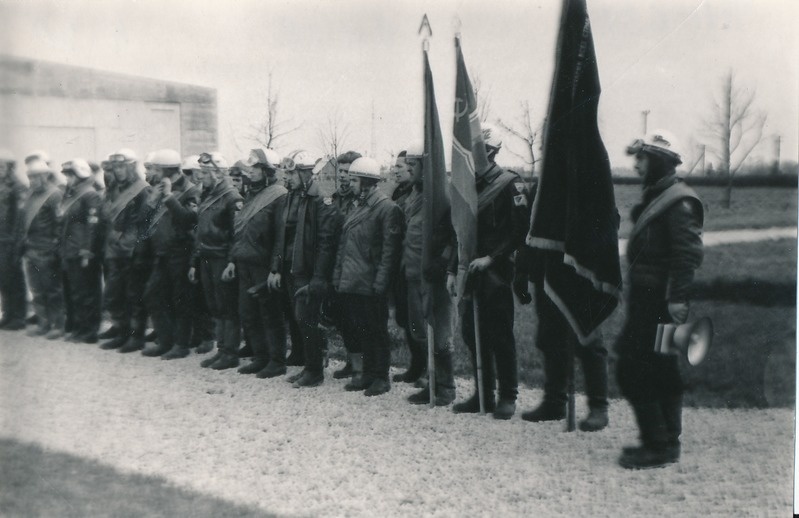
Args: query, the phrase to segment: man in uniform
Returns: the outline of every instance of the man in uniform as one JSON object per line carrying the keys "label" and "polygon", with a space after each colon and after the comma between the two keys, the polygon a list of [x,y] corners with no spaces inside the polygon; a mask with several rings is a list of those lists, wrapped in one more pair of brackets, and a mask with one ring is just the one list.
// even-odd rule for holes
{"label": "man in uniform", "polygon": [[227,177],[228,162],[220,153],[201,153],[199,160],[200,170],[195,172],[203,189],[198,211],[198,220],[192,264],[189,270],[189,279],[193,282],[201,282],[206,303],[214,322],[217,345],[217,354],[202,361],[201,366],[219,370],[237,367],[239,363],[238,350],[241,336],[238,309],[238,286],[235,280],[236,272],[231,253],[236,215],[243,206],[243,201],[239,193],[230,183]]}
{"label": "man in uniform", "polygon": [[128,149],[122,149],[109,156],[114,175],[114,192],[106,201],[103,207],[103,218],[105,222],[105,244],[104,255],[107,274],[104,296],[104,304],[109,313],[113,328],[117,329],[117,336],[101,345],[102,349],[118,349],[125,352],[131,352],[143,348],[147,316],[142,297],[143,284],[147,280],[142,278],[140,265],[134,263],[140,258],[136,254],[140,239],[143,223],[144,205],[148,196],[148,184],[136,173],[137,161],[135,153]]}
{"label": "man in uniform", "polygon": [[[410,367],[404,372],[393,376],[392,381],[414,383],[421,377],[425,370],[426,362],[426,343],[422,343],[412,334],[408,316],[408,288],[404,263],[401,260],[399,274],[393,278],[390,296],[395,310],[394,317],[397,325],[403,329],[410,354]],[[393,170],[396,186],[390,197],[405,213],[407,201],[413,192],[412,171],[406,159],[407,151],[403,150],[398,155]]]}
{"label": "man in uniform", "polygon": [[[299,151],[289,156],[282,165],[290,190],[281,219],[284,230],[278,247],[283,260],[280,271],[272,274],[272,284],[278,288],[282,285],[287,292],[289,304],[300,331],[299,336],[304,353],[304,367],[301,372],[288,378],[295,388],[319,386],[324,380],[324,364],[325,338],[318,324],[321,304],[329,290],[335,259],[337,242],[340,225],[340,217],[331,199],[324,197],[314,179],[319,170],[315,167],[317,163],[306,151]],[[292,347],[301,345],[292,343]]]}
{"label": "man in uniform", "polygon": [[244,198],[247,192],[247,179],[245,174],[248,167],[244,160],[238,160],[231,168],[230,166],[229,175],[230,181],[234,188],[236,188],[240,195]]}
{"label": "man in uniform", "polygon": [[243,374],[255,374],[260,378],[273,378],[286,373],[286,330],[279,296],[262,293],[267,290],[258,290],[267,287],[270,274],[279,270],[281,260],[278,242],[282,231],[281,220],[287,192],[286,188],[278,182],[276,171],[280,163],[280,156],[272,149],[252,149],[244,173],[249,179],[248,191],[241,209],[236,216],[231,254],[235,264],[238,281],[239,313],[242,328],[252,350],[253,361],[237,371]]}
{"label": "man in uniform", "polygon": [[164,149],[153,153],[151,157],[151,178],[154,186],[147,203],[145,222],[147,226],[145,237],[150,240],[154,257],[154,265],[145,290],[145,300],[157,334],[157,345],[147,347],[141,353],[146,356],[161,356],[163,360],[182,358],[188,355],[193,309],[191,286],[187,276],[193,245],[192,231],[197,221],[196,207],[200,196],[200,189],[180,172],[181,158],[177,151]]}
{"label": "man in uniform", "polygon": [[26,289],[18,240],[18,226],[28,181],[27,177],[16,170],[16,162],[14,156],[8,151],[0,149],[0,304],[2,308],[3,316],[0,320],[0,329],[13,330],[25,329],[25,319],[27,311]]}
{"label": "man in uniform", "polygon": [[[423,272],[422,263],[424,213],[423,206],[423,175],[432,173],[423,170],[423,145],[407,150],[405,160],[413,190],[404,205],[406,226],[402,254],[402,271],[407,288],[405,305],[408,313],[408,341],[416,348],[417,362],[423,373],[427,360],[427,325],[431,325],[433,330],[435,377],[435,405],[448,406],[455,398],[455,390],[451,351],[452,347],[451,334],[452,303],[446,287],[446,271],[451,258],[455,238],[449,211],[442,215],[442,219],[433,224],[432,255],[436,260]],[[430,388],[424,388],[407,399],[413,404],[426,404],[430,402]],[[429,308],[430,319],[425,309]],[[411,368],[414,368],[413,355]]]}
{"label": "man in uniform", "polygon": [[34,311],[37,318],[37,325],[27,333],[32,336],[45,336],[49,339],[57,339],[64,335],[64,318],[61,272],[58,255],[59,235],[60,228],[58,214],[58,210],[63,197],[63,192],[47,179],[53,173],[50,167],[44,160],[32,160],[27,165],[27,173],[30,183],[30,194],[24,205],[20,230],[20,244],[26,260],[27,281],[32,294]]}
{"label": "man in uniform", "polygon": [[102,200],[95,188],[88,163],[82,159],[76,159],[62,164],[62,173],[67,177],[68,185],[58,212],[61,223],[59,252],[63,274],[63,286],[67,320],[65,327],[71,331],[70,340],[74,342],[96,343],[101,319],[101,271],[98,255],[103,246],[99,239],[99,214],[101,210]]}
{"label": "man in uniform", "polygon": [[[477,233],[477,257],[468,266],[468,285],[472,286],[471,295],[479,301],[483,386],[487,411],[492,411],[496,419],[510,419],[515,412],[515,403],[518,392],[518,373],[517,356],[513,331],[514,307],[511,285],[513,275],[512,254],[523,242],[529,220],[529,212],[524,182],[516,175],[505,171],[494,162],[502,144],[495,128],[485,128],[483,134],[489,165],[488,170],[476,172],[476,185],[478,200]],[[461,311],[463,338],[470,350],[476,379],[475,332],[473,308],[473,299],[463,300]],[[479,400],[476,392],[470,399],[452,406],[455,413],[479,413]],[[456,289],[457,254],[453,254],[447,282],[450,293],[455,295]],[[495,380],[498,384],[498,403],[494,396]]]}
{"label": "man in uniform", "polygon": [[[337,188],[332,196],[332,200],[342,218],[345,220],[353,206],[355,196],[351,188],[349,173],[350,165],[362,155],[354,151],[348,151],[336,157],[336,170]],[[329,321],[341,331],[341,306],[334,291],[327,296],[323,305],[323,318]],[[345,366],[332,374],[335,379],[343,379],[352,376],[352,366],[348,355]]]}
{"label": "man in uniform", "polygon": [[401,248],[403,217],[401,210],[377,186],[381,178],[379,165],[371,158],[363,157],[354,161],[349,169],[350,180],[355,197],[354,206],[343,225],[333,278],[338,303],[342,309],[342,333],[352,367],[352,379],[344,388],[349,391],[362,391],[369,397],[389,392],[390,343],[387,328],[388,311],[387,298],[390,280],[395,273]]}
{"label": "man in uniform", "polygon": [[[205,354],[214,350],[214,329],[213,320],[207,307],[204,297],[204,292],[200,282],[191,282],[189,286],[190,299],[192,300],[191,329],[189,345],[198,354]],[[194,185],[200,193],[203,187],[197,175],[200,175],[199,155],[191,155],[184,158],[181,166],[181,170],[188,185]],[[196,202],[190,201],[188,207],[197,213],[199,198]],[[192,244],[196,242],[196,226],[191,230]]]}

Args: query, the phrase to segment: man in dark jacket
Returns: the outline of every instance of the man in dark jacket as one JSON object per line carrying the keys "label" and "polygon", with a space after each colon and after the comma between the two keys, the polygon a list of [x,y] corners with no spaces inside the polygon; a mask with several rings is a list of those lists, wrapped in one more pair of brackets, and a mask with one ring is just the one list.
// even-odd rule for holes
{"label": "man in dark jacket", "polygon": [[658,324],[682,324],[688,320],[692,279],[703,258],[702,232],[703,218],[703,204],[694,191],[676,177],[675,168],[681,163],[674,137],[664,131],[655,131],[628,147],[628,154],[635,156],[635,170],[643,179],[643,200],[632,209],[633,226],[628,243],[627,257],[631,261],[626,321],[615,346],[618,355],[617,376],[620,390],[633,408],[640,433],[641,447],[625,448],[618,462],[625,468],[636,469],[657,467],[678,461],[680,456],[681,417],[683,386],[677,356],[656,353],[654,347]]}
{"label": "man in dark jacket", "polygon": [[[472,296],[479,300],[479,309],[483,379],[483,388],[487,411],[492,411],[496,419],[510,419],[515,412],[515,403],[518,392],[518,370],[515,340],[513,332],[514,306],[511,285],[513,274],[511,256],[522,243],[528,227],[529,211],[524,183],[516,174],[504,171],[493,161],[501,146],[496,131],[483,131],[489,163],[488,169],[476,173],[476,187],[478,198],[477,235],[477,257],[468,266],[468,278],[472,288]],[[476,377],[475,334],[472,298],[461,303],[462,336],[470,350]],[[452,406],[455,413],[479,413],[479,400],[477,391],[470,399]],[[450,293],[454,296],[456,291],[457,253],[450,264],[447,282]],[[498,402],[494,398],[495,382],[498,383]]]}
{"label": "man in dark jacket", "polygon": [[249,178],[248,191],[242,208],[236,216],[233,243],[231,255],[235,263],[238,280],[239,312],[242,328],[252,350],[253,362],[239,369],[242,374],[255,374],[260,378],[273,378],[286,373],[286,329],[279,296],[265,293],[270,274],[279,270],[281,259],[278,245],[282,231],[281,220],[287,192],[286,188],[278,183],[276,172],[281,157],[272,149],[253,149],[244,174]]}
{"label": "man in dark jacket", "polygon": [[103,301],[118,336],[100,345],[104,349],[118,349],[122,352],[132,352],[143,348],[147,317],[143,299],[143,289],[146,279],[142,272],[142,265],[136,262],[141,258],[136,254],[141,237],[145,204],[149,191],[149,185],[137,174],[137,159],[135,153],[128,149],[122,149],[108,157],[113,169],[115,182],[114,191],[107,198],[103,206],[103,220],[105,224],[105,238],[104,257],[107,275]]}
{"label": "man in dark jacket", "polygon": [[219,370],[237,367],[239,363],[238,350],[241,335],[238,311],[238,285],[235,281],[236,271],[231,252],[233,241],[236,215],[243,206],[243,200],[238,192],[227,180],[228,163],[220,153],[202,153],[199,158],[200,168],[197,175],[202,185],[203,190],[198,212],[198,222],[192,264],[188,275],[192,282],[201,282],[207,306],[214,320],[217,343],[217,354],[201,362],[201,366]]}
{"label": "man in dark jacket", "polygon": [[[332,196],[332,200],[342,218],[346,219],[353,206],[355,197],[350,184],[349,170],[352,163],[363,155],[354,151],[348,151],[336,157],[336,190]],[[342,334],[341,305],[336,297],[336,292],[330,292],[323,303],[323,318],[336,326]],[[333,373],[333,377],[337,379],[349,378],[352,374],[352,366],[348,356],[345,366]]]}
{"label": "man in dark jacket", "polygon": [[196,207],[199,201],[200,191],[180,170],[181,158],[177,151],[165,149],[153,152],[151,159],[151,179],[153,183],[152,192],[147,201],[145,223],[147,227],[144,238],[149,240],[154,258],[152,272],[145,288],[145,299],[157,336],[157,345],[146,347],[141,353],[146,356],[159,356],[163,359],[183,358],[188,355],[192,316],[194,309],[190,283],[187,276],[193,245],[192,231],[197,221]]}
{"label": "man in dark jacket", "polygon": [[304,150],[291,155],[284,161],[283,168],[290,189],[281,220],[284,229],[279,247],[283,259],[280,271],[272,274],[272,286],[278,288],[282,285],[288,294],[289,304],[299,328],[303,350],[304,366],[301,372],[288,378],[295,388],[319,386],[324,380],[324,353],[326,349],[325,338],[319,327],[320,306],[330,287],[341,217],[331,199],[324,197],[314,180],[317,162]]}
{"label": "man in dark jacket", "polygon": [[[413,190],[403,206],[406,221],[402,255],[402,272],[407,287],[406,304],[408,315],[408,339],[414,343],[418,357],[416,365],[426,365],[428,350],[428,325],[432,326],[434,351],[435,405],[448,406],[455,398],[455,388],[452,361],[452,302],[446,287],[446,271],[451,258],[455,237],[449,210],[445,212],[432,226],[431,256],[436,259],[423,272],[422,263],[424,232],[423,174],[433,174],[423,169],[424,148],[420,146],[407,150],[406,161]],[[430,402],[430,388],[424,388],[407,399],[413,404],[426,404]],[[410,367],[414,368],[414,356]]]}
{"label": "man in dark jacket", "polygon": [[102,201],[94,186],[90,167],[84,159],[75,159],[62,165],[62,173],[67,177],[68,185],[58,212],[61,223],[60,245],[59,252],[63,274],[64,299],[67,307],[65,328],[71,331],[70,340],[75,342],[96,343],[101,319],[101,271],[98,256],[103,244],[99,242],[99,217]]}
{"label": "man in dark jacket", "polygon": [[26,260],[27,279],[33,298],[33,305],[37,320],[37,325],[27,333],[32,336],[45,336],[49,339],[57,339],[64,335],[64,319],[61,271],[58,256],[59,234],[60,228],[58,212],[63,196],[63,192],[47,180],[53,172],[44,160],[32,160],[27,165],[27,174],[31,184],[30,194],[23,209],[19,241]]}
{"label": "man in dark jacket", "polygon": [[[406,278],[404,261],[400,261],[399,272],[392,281],[390,302],[394,308],[394,317],[397,325],[403,329],[410,354],[410,365],[405,372],[394,375],[391,381],[414,383],[424,374],[426,366],[426,342],[419,340],[419,334],[413,335],[408,317],[409,312],[408,303],[408,284]],[[393,170],[396,186],[390,197],[406,215],[406,226],[407,222],[406,203],[413,194],[412,170],[408,163],[407,151],[403,150],[398,155]]]}
{"label": "man in dark jacket", "polygon": [[18,227],[27,186],[27,177],[16,170],[16,161],[11,153],[0,149],[0,304],[2,308],[3,316],[0,320],[0,329],[13,330],[24,329],[27,309],[26,290],[18,239]]}
{"label": "man in dark jacket", "polygon": [[390,343],[387,328],[387,294],[391,278],[395,274],[401,247],[403,219],[402,212],[376,185],[381,179],[379,164],[370,158],[362,157],[352,163],[349,173],[353,191],[356,196],[353,208],[343,225],[333,278],[333,283],[342,312],[342,333],[352,366],[353,378],[344,388],[349,391],[363,390],[368,397],[389,392]]}

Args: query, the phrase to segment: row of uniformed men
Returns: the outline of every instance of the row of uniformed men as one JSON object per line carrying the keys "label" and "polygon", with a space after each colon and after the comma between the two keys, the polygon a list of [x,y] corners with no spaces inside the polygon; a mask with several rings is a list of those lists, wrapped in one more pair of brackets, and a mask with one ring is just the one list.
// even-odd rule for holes
{"label": "row of uniformed men", "polygon": [[[421,272],[422,230],[422,149],[401,152],[396,165],[397,187],[390,197],[381,192],[379,165],[352,151],[337,157],[338,188],[331,198],[324,197],[314,177],[323,163],[300,150],[282,159],[271,149],[257,149],[231,167],[219,153],[206,153],[182,161],[174,150],[155,151],[145,163],[147,182],[137,174],[137,158],[124,148],[102,163],[103,176],[81,158],[61,165],[68,184],[64,193],[53,184],[58,175],[40,155],[26,159],[30,188],[16,231],[17,256],[24,252],[39,326],[31,332],[57,338],[66,330],[73,341],[97,342],[100,323],[101,264],[105,277],[104,306],[113,325],[98,338],[110,338],[100,347],[172,359],[188,356],[190,345],[202,344],[197,352],[208,352],[208,315],[212,316],[218,350],[201,365],[215,369],[238,367],[241,331],[252,350],[253,361],[238,370],[265,378],[286,374],[286,364],[303,365],[301,372],[289,378],[297,388],[323,383],[325,336],[319,318],[331,321],[339,329],[348,353],[347,365],[333,376],[350,379],[345,388],[374,396],[389,391],[388,299],[393,295],[398,323],[404,330],[411,353],[411,367],[393,381],[417,382],[425,373],[428,316],[434,330],[436,405],[449,405],[455,398],[451,351],[451,310],[458,260],[449,213],[435,224],[434,251],[439,260]],[[514,414],[519,374],[513,332],[512,255],[521,244],[528,227],[530,206],[520,179],[493,163],[502,143],[488,134],[485,139],[491,167],[478,175],[478,258],[469,267],[481,305],[480,318],[483,353],[483,377],[488,410],[505,420]],[[475,364],[472,301],[462,301],[462,332]],[[144,333],[149,313],[158,336],[157,345],[144,348]],[[478,412],[477,394],[454,407],[455,412]],[[532,421],[558,417],[544,406],[524,416]],[[429,391],[423,388],[409,399],[415,403],[429,403]],[[4,315],[14,321],[13,303],[3,298]],[[606,409],[606,386],[594,400],[600,409]],[[291,355],[286,359],[287,327],[293,343]],[[64,290],[66,320],[60,308],[60,284]],[[247,186],[233,185],[244,174]],[[516,293],[525,296],[526,280]],[[279,173],[285,174],[285,186],[279,183]]]}

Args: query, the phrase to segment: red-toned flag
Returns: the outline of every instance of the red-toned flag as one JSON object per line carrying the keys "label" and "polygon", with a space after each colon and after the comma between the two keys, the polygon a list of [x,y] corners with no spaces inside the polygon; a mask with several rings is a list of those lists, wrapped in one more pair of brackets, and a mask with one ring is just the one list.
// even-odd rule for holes
{"label": "red-toned flag", "polygon": [[558,40],[555,68],[543,145],[543,168],[531,218],[531,228],[527,238],[527,245],[544,250],[544,287],[547,294],[565,316],[582,344],[592,341],[599,326],[615,309],[620,298],[621,277],[618,247],[618,212],[616,208],[608,156],[598,130],[597,115],[600,87],[595,51],[585,0],[564,0]]}
{"label": "red-toned flag", "polygon": [[[426,272],[433,268],[440,258],[442,246],[440,235],[442,225],[449,230],[450,206],[450,201],[447,190],[446,167],[443,141],[437,108],[432,74],[427,51],[424,51],[424,80],[425,98],[423,176],[423,228],[422,271]],[[428,315],[431,308],[425,308]]]}
{"label": "red-toned flag", "polygon": [[[453,136],[451,192],[451,215],[453,226],[457,235],[459,259],[460,279],[466,279],[465,270],[476,255],[477,241],[477,215],[478,209],[475,174],[486,170],[489,164],[484,145],[473,87],[470,81],[462,53],[459,38],[456,38],[456,85]],[[462,286],[459,295],[463,295]]]}

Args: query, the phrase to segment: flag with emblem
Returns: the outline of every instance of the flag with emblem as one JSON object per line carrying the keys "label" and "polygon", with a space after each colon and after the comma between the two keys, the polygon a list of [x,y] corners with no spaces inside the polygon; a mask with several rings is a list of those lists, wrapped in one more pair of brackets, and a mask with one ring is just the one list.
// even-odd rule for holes
{"label": "flag with emblem", "polygon": [[[462,273],[476,256],[477,240],[477,196],[475,178],[476,171],[485,171],[489,166],[483,139],[474,92],[464,61],[459,38],[456,38],[456,85],[453,133],[451,193],[451,215],[453,226],[457,235],[459,259],[459,269]],[[461,275],[460,279],[465,279],[466,275]]]}
{"label": "flag with emblem", "polygon": [[[440,245],[437,241],[437,230],[442,225],[449,225],[450,201],[447,191],[446,169],[443,138],[441,132],[432,74],[427,51],[424,51],[424,79],[425,101],[424,126],[423,185],[423,223],[422,272],[428,271],[434,267],[440,256]],[[425,311],[429,314],[432,308],[426,307]]]}
{"label": "flag with emblem", "polygon": [[564,0],[557,45],[554,73],[543,143],[543,168],[533,209],[527,244],[544,251],[544,291],[560,310],[575,332],[581,343],[586,344],[595,338],[599,327],[616,308],[620,298],[621,277],[618,248],[618,229],[619,217],[615,202],[609,159],[598,129],[597,113],[600,90],[597,62],[585,0]]}

